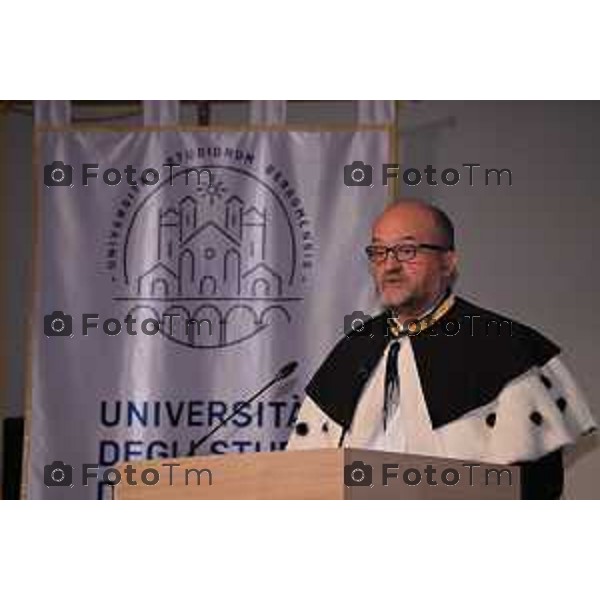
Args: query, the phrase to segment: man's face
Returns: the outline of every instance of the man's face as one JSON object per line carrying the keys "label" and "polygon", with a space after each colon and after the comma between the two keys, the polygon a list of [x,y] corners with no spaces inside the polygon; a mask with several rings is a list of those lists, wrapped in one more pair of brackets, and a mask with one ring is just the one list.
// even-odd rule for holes
{"label": "man's face", "polygon": [[[389,251],[385,261],[371,263],[371,271],[381,303],[388,308],[394,308],[400,313],[416,315],[429,308],[445,290],[456,263],[455,252],[444,252],[428,249],[417,249],[416,257],[408,261],[399,261]],[[408,203],[387,210],[374,224],[372,235],[372,245],[377,246],[391,247],[402,244],[410,245],[429,244],[444,246],[433,216],[425,207]]]}

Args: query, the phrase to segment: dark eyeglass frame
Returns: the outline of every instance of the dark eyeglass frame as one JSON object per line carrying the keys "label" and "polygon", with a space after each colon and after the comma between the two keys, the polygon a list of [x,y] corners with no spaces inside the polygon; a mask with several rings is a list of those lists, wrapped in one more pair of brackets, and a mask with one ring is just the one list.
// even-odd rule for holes
{"label": "dark eyeglass frame", "polygon": [[[399,262],[406,262],[412,260],[417,256],[418,250],[423,249],[441,252],[447,252],[452,251],[452,248],[434,244],[424,243],[418,244],[405,243],[392,246],[370,245],[365,248],[365,252],[369,261],[373,263],[382,263],[386,261],[390,253],[394,256],[395,260]],[[411,257],[401,258],[399,256],[400,251],[405,252],[410,249]],[[386,252],[380,257],[376,257],[374,253],[374,249],[383,250]]]}

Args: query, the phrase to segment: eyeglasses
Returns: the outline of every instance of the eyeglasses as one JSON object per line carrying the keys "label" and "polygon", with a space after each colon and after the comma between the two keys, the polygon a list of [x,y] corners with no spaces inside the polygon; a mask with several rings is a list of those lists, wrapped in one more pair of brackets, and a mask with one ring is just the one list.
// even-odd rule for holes
{"label": "eyeglasses", "polygon": [[445,247],[439,245],[422,243],[424,244],[401,244],[389,247],[384,246],[372,245],[366,247],[365,251],[370,262],[378,264],[385,262],[390,252],[394,257],[397,262],[406,262],[414,259],[419,251],[423,249],[428,250],[442,252],[446,252],[451,250],[451,248]]}

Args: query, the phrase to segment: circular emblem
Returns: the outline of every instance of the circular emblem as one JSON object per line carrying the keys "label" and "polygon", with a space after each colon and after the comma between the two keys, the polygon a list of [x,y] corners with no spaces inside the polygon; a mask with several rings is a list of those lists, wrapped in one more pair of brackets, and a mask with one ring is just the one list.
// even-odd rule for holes
{"label": "circular emblem", "polygon": [[239,344],[275,326],[291,323],[301,303],[308,270],[313,265],[306,258],[306,241],[312,239],[312,232],[304,231],[307,220],[302,207],[303,222],[297,215],[300,201],[288,180],[283,190],[280,178],[274,178],[275,167],[270,166],[259,176],[252,167],[208,163],[187,166],[171,173],[172,177],[152,187],[137,187],[119,206],[111,235],[109,261],[117,291],[114,300],[127,303],[127,312],[140,321],[149,317],[160,322],[160,332],[173,342],[196,348],[217,348]]}

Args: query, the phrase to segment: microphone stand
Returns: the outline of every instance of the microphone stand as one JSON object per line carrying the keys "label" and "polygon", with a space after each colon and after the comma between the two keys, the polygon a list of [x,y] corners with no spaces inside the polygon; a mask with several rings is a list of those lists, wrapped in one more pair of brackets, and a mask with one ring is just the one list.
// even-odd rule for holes
{"label": "microphone stand", "polygon": [[260,396],[276,383],[285,379],[291,375],[296,370],[298,363],[293,361],[281,368],[277,375],[253,395],[241,404],[225,419],[212,429],[197,442],[194,442],[194,447],[197,448],[207,441],[212,436],[245,408],[251,404],[254,400]]}

